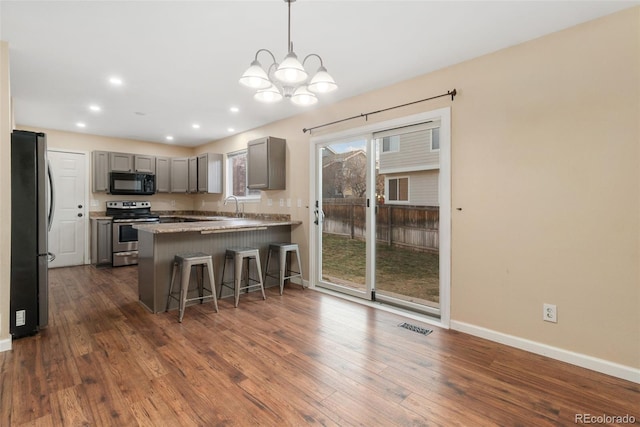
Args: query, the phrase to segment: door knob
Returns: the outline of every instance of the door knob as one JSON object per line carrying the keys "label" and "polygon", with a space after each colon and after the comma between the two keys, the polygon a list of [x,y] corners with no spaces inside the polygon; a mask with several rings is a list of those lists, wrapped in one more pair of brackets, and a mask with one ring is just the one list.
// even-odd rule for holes
{"label": "door knob", "polygon": [[78,217],[82,217],[84,215],[82,213],[78,213],[77,215]]}
{"label": "door knob", "polygon": [[78,205],[78,209],[82,209],[83,206],[80,204]]}

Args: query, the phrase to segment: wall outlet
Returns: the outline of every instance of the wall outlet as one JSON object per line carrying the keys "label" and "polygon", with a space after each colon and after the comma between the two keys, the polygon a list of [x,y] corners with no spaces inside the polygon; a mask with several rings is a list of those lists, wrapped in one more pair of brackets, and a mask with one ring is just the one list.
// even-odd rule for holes
{"label": "wall outlet", "polygon": [[25,310],[19,310],[17,311],[16,312],[16,326],[24,326],[26,322],[26,314]]}
{"label": "wall outlet", "polygon": [[557,309],[556,305],[552,304],[545,304],[547,303],[543,304],[543,320],[548,322],[557,323]]}
{"label": "wall outlet", "polygon": [[175,207],[175,200],[171,200],[170,203],[172,207]]}
{"label": "wall outlet", "polygon": [[298,198],[297,201],[297,207],[300,208],[302,207],[302,199]]}
{"label": "wall outlet", "polygon": [[280,207],[284,207],[284,199],[280,198],[279,201],[279,205]]}
{"label": "wall outlet", "polygon": [[92,207],[98,207],[99,205],[99,204],[98,200],[94,199],[91,199],[90,203]]}
{"label": "wall outlet", "polygon": [[292,207],[291,206],[291,199],[289,198],[287,198],[286,203],[288,208]]}
{"label": "wall outlet", "polygon": [[272,206],[273,204],[273,200],[270,198],[267,199],[267,204],[268,206]]}

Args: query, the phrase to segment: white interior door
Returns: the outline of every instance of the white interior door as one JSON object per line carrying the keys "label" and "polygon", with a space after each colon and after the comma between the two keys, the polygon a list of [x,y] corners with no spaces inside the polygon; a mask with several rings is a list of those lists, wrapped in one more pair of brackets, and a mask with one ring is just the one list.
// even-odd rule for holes
{"label": "white interior door", "polygon": [[49,264],[49,268],[58,267],[80,265],[84,264],[86,248],[87,212],[86,187],[87,183],[86,162],[86,154],[78,153],[48,150],[48,157],[51,167],[53,187],[53,219],[49,235],[49,251],[57,257]]}

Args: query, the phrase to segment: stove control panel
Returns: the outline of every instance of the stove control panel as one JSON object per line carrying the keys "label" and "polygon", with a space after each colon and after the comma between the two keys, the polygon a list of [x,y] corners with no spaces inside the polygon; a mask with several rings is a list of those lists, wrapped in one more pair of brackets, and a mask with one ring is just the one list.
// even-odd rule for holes
{"label": "stove control panel", "polygon": [[150,202],[146,201],[107,201],[106,204],[107,208],[116,209],[127,209],[146,208],[150,208],[151,206]]}

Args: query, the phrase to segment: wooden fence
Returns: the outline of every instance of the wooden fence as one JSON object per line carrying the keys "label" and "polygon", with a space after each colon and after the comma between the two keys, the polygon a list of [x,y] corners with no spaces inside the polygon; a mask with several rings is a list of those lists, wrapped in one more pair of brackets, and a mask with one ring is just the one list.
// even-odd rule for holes
{"label": "wooden fence", "polygon": [[[376,238],[378,242],[385,242],[389,245],[401,246],[417,250],[438,252],[439,246],[439,208],[431,206],[397,205],[383,205],[378,206],[376,218]],[[349,236],[354,239],[365,239],[365,209],[366,199],[360,198],[336,198],[323,200],[323,209],[324,213],[323,232]]]}

